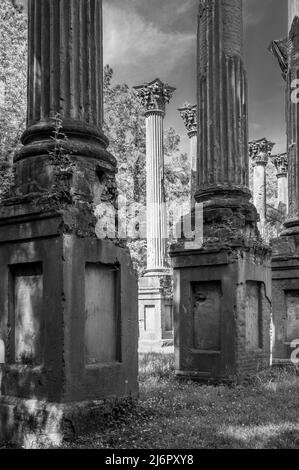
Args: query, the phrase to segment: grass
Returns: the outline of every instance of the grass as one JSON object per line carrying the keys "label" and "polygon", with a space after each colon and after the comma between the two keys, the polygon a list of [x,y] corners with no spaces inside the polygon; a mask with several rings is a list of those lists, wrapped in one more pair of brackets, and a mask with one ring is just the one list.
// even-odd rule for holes
{"label": "grass", "polygon": [[275,369],[257,374],[249,384],[230,386],[211,386],[190,382],[177,381],[174,376],[173,355],[151,353],[140,355],[140,399],[134,407],[126,409],[119,415],[109,422],[104,432],[79,438],[75,442],[63,444],[65,448],[152,449],[186,449],[194,448],[221,449],[225,448],[232,449],[242,448],[257,449],[264,448],[287,449],[299,449],[299,375],[295,368]]}

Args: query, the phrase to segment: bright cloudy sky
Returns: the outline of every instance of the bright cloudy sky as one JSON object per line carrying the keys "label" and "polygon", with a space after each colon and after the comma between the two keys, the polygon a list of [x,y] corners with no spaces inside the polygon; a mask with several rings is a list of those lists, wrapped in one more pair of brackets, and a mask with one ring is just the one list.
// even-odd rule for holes
{"label": "bright cloudy sky", "polygon": [[[195,72],[196,68],[196,25],[198,0],[103,0],[104,10],[104,52],[105,60],[115,71],[115,81],[136,85],[158,77],[177,88],[176,92],[168,108],[165,126],[173,126],[182,136],[184,149],[187,149],[187,139],[183,124],[177,110],[186,100],[195,104],[196,96]],[[271,40],[283,37],[287,34],[287,0],[244,0],[245,30],[245,58],[249,81],[249,110],[250,138],[266,137],[277,143],[275,151],[285,151],[285,126],[284,83],[277,64],[267,49]]]}

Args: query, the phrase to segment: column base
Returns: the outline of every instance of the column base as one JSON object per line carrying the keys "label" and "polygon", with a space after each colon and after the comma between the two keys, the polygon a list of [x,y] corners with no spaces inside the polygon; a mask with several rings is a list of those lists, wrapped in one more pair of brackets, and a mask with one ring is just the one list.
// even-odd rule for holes
{"label": "column base", "polygon": [[150,277],[151,278],[161,277],[167,276],[171,276],[172,274],[170,269],[166,268],[158,268],[154,269],[147,269],[143,277],[146,278]]}
{"label": "column base", "polygon": [[171,282],[171,276],[164,271],[164,274],[157,274],[155,275],[147,273],[139,282],[139,352],[159,351],[165,346],[173,346],[173,340],[172,299],[170,294]]}
{"label": "column base", "polygon": [[81,435],[89,433],[95,430],[99,431],[104,428],[107,417],[117,411],[118,407],[132,404],[133,397],[124,399],[118,398],[113,398],[104,400],[75,402],[69,403],[52,403],[34,399],[30,400],[13,397],[3,396],[0,399],[0,441],[4,443],[8,442],[19,447],[28,449],[53,447],[58,446],[65,440],[72,440]]}
{"label": "column base", "polygon": [[97,239],[91,227],[88,236],[85,230],[79,231],[79,219],[77,225],[70,224],[70,212],[49,211],[44,213],[29,205],[24,205],[0,208],[0,340],[5,346],[0,395],[30,400],[34,398],[43,402],[64,403],[106,399],[110,397],[128,397],[138,392],[138,309],[137,284],[130,257],[127,250],[110,241]]}
{"label": "column base", "polygon": [[241,380],[263,368],[270,367],[271,278],[270,252],[244,248],[228,248],[211,250],[177,251],[171,253],[174,270],[174,332],[175,366],[177,376],[207,382],[216,381],[230,382]]}
{"label": "column base", "polygon": [[299,235],[290,235],[281,237],[272,241],[272,248],[273,252],[272,263],[272,286],[273,308],[273,321],[274,325],[273,340],[273,361],[279,360],[290,361],[292,353],[297,346],[292,347],[292,342],[299,339]]}

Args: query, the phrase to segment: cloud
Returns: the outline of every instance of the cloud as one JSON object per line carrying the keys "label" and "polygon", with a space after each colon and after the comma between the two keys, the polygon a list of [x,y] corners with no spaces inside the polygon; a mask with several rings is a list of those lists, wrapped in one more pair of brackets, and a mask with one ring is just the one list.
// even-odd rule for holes
{"label": "cloud", "polygon": [[198,4],[198,0],[116,0],[104,0],[104,6],[105,3],[125,9],[132,9],[147,23],[151,23],[161,31],[166,32],[189,32],[196,31],[196,25]]}
{"label": "cloud", "polygon": [[263,9],[261,9],[261,0],[243,0],[244,10],[244,24],[246,28],[259,25],[264,19],[266,14],[267,9],[271,2],[271,0],[263,0]]}
{"label": "cloud", "polygon": [[163,80],[168,76],[178,67],[184,67],[190,56],[190,52],[196,47],[196,31],[179,32],[175,30],[166,32],[153,22],[146,20],[134,6],[134,2],[123,0],[121,4],[115,1],[104,2],[104,61],[109,64],[124,81],[136,84],[159,76]]}

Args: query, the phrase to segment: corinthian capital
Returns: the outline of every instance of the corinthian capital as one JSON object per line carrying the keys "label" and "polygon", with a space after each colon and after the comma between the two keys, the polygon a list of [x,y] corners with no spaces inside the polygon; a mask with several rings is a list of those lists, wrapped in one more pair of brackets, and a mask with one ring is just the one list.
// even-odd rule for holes
{"label": "corinthian capital", "polygon": [[168,104],[176,88],[170,87],[167,83],[163,83],[160,79],[156,79],[151,82],[143,85],[134,87],[141,102],[147,112],[154,111],[158,111],[165,112],[166,104]]}
{"label": "corinthian capital", "polygon": [[288,69],[288,38],[284,38],[286,39],[276,40],[272,41],[269,47],[269,50],[277,60],[280,68],[281,69],[284,80],[286,80]]}
{"label": "corinthian capital", "polygon": [[275,165],[277,172],[277,178],[284,177],[286,177],[288,174],[288,160],[287,153],[283,153],[285,154],[279,154],[272,157],[273,164]]}
{"label": "corinthian capital", "polygon": [[268,161],[268,160],[271,155],[272,150],[275,144],[265,138],[262,138],[262,139],[249,142],[249,154],[252,159],[254,164],[256,164],[267,165]]}
{"label": "corinthian capital", "polygon": [[183,107],[178,109],[183,120],[187,130],[188,130],[188,134],[192,134],[197,132],[197,105],[193,105],[193,106],[187,103]]}

